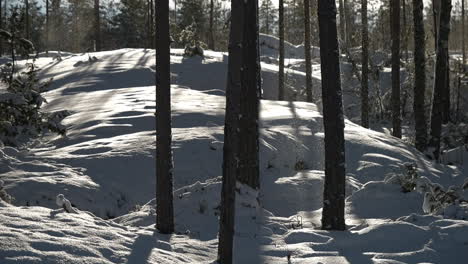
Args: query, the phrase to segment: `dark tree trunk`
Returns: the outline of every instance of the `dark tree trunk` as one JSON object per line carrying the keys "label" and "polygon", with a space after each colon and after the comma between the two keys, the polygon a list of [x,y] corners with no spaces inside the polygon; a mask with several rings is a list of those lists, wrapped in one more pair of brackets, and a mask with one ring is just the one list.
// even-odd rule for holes
{"label": "dark tree trunk", "polygon": [[310,5],[309,0],[304,0],[304,18],[305,28],[304,45],[305,55],[306,77],[306,89],[307,99],[308,103],[313,101],[312,80],[312,75],[311,52],[311,43],[310,36],[311,38],[310,19]]}
{"label": "dark tree trunk", "polygon": [[101,39],[100,20],[100,0],[94,0],[94,6],[95,32],[95,47],[96,51],[101,51]]}
{"label": "dark tree trunk", "polygon": [[392,110],[392,118],[393,130],[392,135],[398,138],[402,138],[401,125],[401,116],[400,89],[400,0],[391,0],[391,27],[392,49],[392,92],[391,96]]}
{"label": "dark tree trunk", "polygon": [[368,27],[368,16],[367,8],[368,3],[367,0],[361,0],[362,30],[362,67],[361,90],[361,125],[366,128],[369,128],[369,94],[368,90],[369,84],[369,75],[368,62],[369,50]]}
{"label": "dark tree trunk", "polygon": [[427,146],[427,124],[425,110],[425,101],[426,79],[426,61],[425,52],[426,48],[425,39],[424,18],[423,13],[424,11],[423,0],[413,0],[414,37],[414,58],[415,68],[414,91],[414,97],[413,106],[415,122],[415,128],[416,134],[415,145],[417,149],[423,152]]}
{"label": "dark tree trunk", "polygon": [[243,14],[243,6],[241,0],[233,0],[231,3],[231,17],[229,43],[229,52],[228,71],[226,93],[226,106],[224,136],[223,161],[223,177],[221,197],[221,206],[219,236],[218,251],[218,262],[222,264],[231,264],[233,253],[233,243],[235,220],[235,193],[236,183],[239,173],[239,126],[240,104],[241,82],[243,25],[244,21]]}
{"label": "dark tree trunk", "polygon": [[434,44],[435,52],[437,53],[438,38],[439,30],[440,16],[441,4],[441,0],[432,0],[433,16],[433,22]]}
{"label": "dark tree trunk", "polygon": [[333,230],[345,230],[344,208],[345,204],[345,157],[344,134],[344,122],[340,73],[339,54],[336,19],[336,5],[334,0],[319,0],[318,5],[319,28],[320,34],[320,46],[322,81],[323,118],[325,134],[325,173],[324,196],[324,203],[322,217],[322,229]]}
{"label": "dark tree trunk", "polygon": [[208,48],[211,50],[215,50],[214,30],[214,0],[210,0],[210,7],[209,26],[209,39]]}
{"label": "dark tree trunk", "polygon": [[407,7],[406,0],[402,0],[402,6],[403,20],[402,33],[403,43],[403,47],[405,55],[405,62],[408,63],[409,56],[408,51],[408,32],[407,13],[406,9]]}
{"label": "dark tree trunk", "polygon": [[30,25],[29,8],[29,0],[25,0],[25,38],[29,40],[30,40]]}
{"label": "dark tree trunk", "polygon": [[157,30],[156,39],[156,127],[157,131],[156,148],[156,215],[156,228],[162,233],[168,234],[174,232],[173,199],[173,189],[172,176],[173,167],[171,145],[171,101],[170,78],[170,44],[169,21],[169,0],[158,0],[156,3],[156,32]]}
{"label": "dark tree trunk", "polygon": [[465,0],[462,0],[462,37],[462,57],[463,61],[462,62],[463,67],[462,69],[464,73],[465,71],[466,56],[465,41],[465,33],[466,35],[465,28]]}
{"label": "dark tree trunk", "polygon": [[258,37],[257,10],[258,0],[244,1],[243,46],[242,52],[241,83],[241,93],[242,97],[240,106],[241,110],[240,125],[240,164],[239,181],[249,186],[254,189],[259,189],[260,185],[259,172],[259,132],[258,128],[259,114],[260,83],[258,79],[259,77],[260,67],[258,49]]}
{"label": "dark tree trunk", "polygon": [[155,21],[154,14],[155,10],[154,5],[154,0],[150,0],[150,11],[149,9],[150,17],[150,48],[153,49],[155,48]]}
{"label": "dark tree trunk", "polygon": [[45,46],[46,54],[48,54],[49,47],[49,43],[50,27],[49,7],[49,0],[46,0],[46,23],[45,28],[46,26],[45,32]]}
{"label": "dark tree trunk", "polygon": [[[2,5],[2,3],[3,5],[2,0],[0,0],[0,30],[3,30],[3,22]],[[0,56],[4,55],[3,54],[3,41],[4,40],[0,39]]]}
{"label": "dark tree trunk", "polygon": [[447,89],[447,72],[448,64],[447,66],[448,50],[448,42],[450,30],[450,14],[452,6],[451,4],[451,0],[445,0],[441,6],[440,20],[440,24],[438,36],[439,36],[437,47],[436,67],[435,74],[433,104],[431,118],[431,134],[430,145],[432,153],[434,159],[438,161],[440,154],[440,143],[442,126],[443,116],[443,99],[444,89]]}
{"label": "dark tree trunk", "polygon": [[284,100],[284,32],[285,34],[284,27],[284,5],[283,0],[279,0],[279,69],[278,90],[278,100]]}

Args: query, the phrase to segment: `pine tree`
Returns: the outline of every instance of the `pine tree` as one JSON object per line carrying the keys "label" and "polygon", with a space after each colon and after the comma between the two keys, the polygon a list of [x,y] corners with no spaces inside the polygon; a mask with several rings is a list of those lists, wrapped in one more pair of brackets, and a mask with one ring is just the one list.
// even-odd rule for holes
{"label": "pine tree", "polygon": [[342,45],[343,44],[344,44],[346,39],[346,35],[345,20],[344,3],[343,0],[339,0],[339,22],[340,20],[339,27],[340,33],[339,37]]}
{"label": "pine tree", "polygon": [[30,26],[29,5],[29,0],[25,0],[25,36],[27,40],[31,39],[30,34]]}
{"label": "pine tree", "polygon": [[259,11],[259,15],[260,31],[262,33],[268,34],[269,35],[274,34],[274,29],[276,26],[277,20],[277,16],[275,13],[275,9],[272,0],[263,0],[260,7]]}
{"label": "pine tree", "polygon": [[218,249],[218,262],[222,264],[228,264],[232,263],[232,256],[234,231],[235,211],[235,195],[236,181],[239,176],[239,135],[240,125],[239,125],[241,86],[242,44],[244,26],[243,9],[242,1],[238,0],[233,0],[231,3],[231,17],[229,43],[229,50],[228,71],[226,93],[226,106],[224,136],[223,161],[223,178],[221,196],[221,206]]}
{"label": "pine tree", "polygon": [[367,0],[361,0],[362,30],[362,66],[361,89],[361,125],[366,128],[369,128],[369,94],[368,90],[369,82],[369,74],[368,63],[369,49],[368,26],[368,18],[367,7],[368,3]]}
{"label": "pine tree", "polygon": [[402,137],[401,126],[401,119],[400,86],[400,0],[391,0],[391,27],[392,49],[392,92],[391,96],[392,112],[392,120],[393,128],[392,135],[395,137],[400,138]]}
{"label": "pine tree", "polygon": [[415,128],[416,134],[415,145],[418,150],[424,151],[427,145],[427,124],[425,110],[425,101],[426,79],[426,64],[425,51],[426,49],[423,10],[424,12],[423,0],[413,0],[414,37],[414,43],[418,43],[414,47],[414,61],[415,67],[414,90],[414,96],[413,107],[415,122]]}
{"label": "pine tree", "polygon": [[98,0],[94,0],[94,16],[95,26],[94,24],[95,30],[95,34],[94,38],[95,44],[95,50],[97,51],[101,51],[101,42],[100,17],[100,1]]}
{"label": "pine tree", "polygon": [[169,0],[158,0],[156,3],[156,90],[156,130],[157,128],[156,150],[156,228],[162,233],[168,234],[174,232],[173,197],[173,187],[172,178],[173,168],[171,144],[171,104],[170,81],[170,44],[169,21]]}
{"label": "pine tree", "polygon": [[278,88],[278,100],[284,100],[284,36],[285,38],[284,29],[284,4],[283,0],[279,0],[279,67]]}
{"label": "pine tree", "polygon": [[214,0],[210,0],[210,7],[209,26],[209,35],[208,48],[212,50],[215,50],[214,30]]}
{"label": "pine tree", "polygon": [[257,16],[258,0],[251,0],[249,1],[244,1],[244,13],[242,55],[241,78],[241,84],[240,125],[240,160],[239,181],[249,186],[254,189],[260,189],[259,168],[259,130],[258,126],[259,120],[259,109],[260,87],[259,76],[260,68],[258,48],[258,23]]}
{"label": "pine tree", "polygon": [[433,103],[431,117],[431,132],[430,145],[433,158],[438,161],[440,154],[441,134],[443,118],[443,99],[444,89],[448,89],[447,82],[448,55],[448,43],[450,31],[450,18],[452,6],[451,4],[451,0],[447,0],[442,3],[440,11],[440,20],[438,32],[438,37],[435,74]]}
{"label": "pine tree", "polygon": [[344,216],[345,206],[345,157],[344,134],[344,123],[341,84],[340,73],[339,52],[336,19],[337,12],[336,5],[334,0],[320,0],[318,3],[318,11],[320,38],[320,47],[322,82],[323,119],[325,134],[325,172],[324,195],[324,203],[322,215],[322,229],[331,230],[342,230],[346,229]]}
{"label": "pine tree", "polygon": [[306,71],[306,89],[307,99],[308,103],[313,101],[312,80],[312,75],[311,52],[311,43],[310,39],[311,35],[310,22],[310,1],[308,0],[304,0],[304,21],[305,25],[304,40],[305,61]]}
{"label": "pine tree", "polygon": [[[3,16],[2,9],[2,0],[0,0],[0,30],[3,30],[3,18],[2,14]],[[3,50],[3,40],[0,39],[0,57],[2,56],[4,51]]]}

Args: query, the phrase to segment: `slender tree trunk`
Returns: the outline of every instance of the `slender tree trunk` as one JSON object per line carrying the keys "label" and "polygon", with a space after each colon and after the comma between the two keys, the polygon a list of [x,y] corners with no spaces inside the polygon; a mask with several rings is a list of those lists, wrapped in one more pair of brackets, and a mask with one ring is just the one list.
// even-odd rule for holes
{"label": "slender tree trunk", "polygon": [[425,40],[424,17],[423,13],[424,11],[423,0],[413,0],[414,37],[414,59],[415,67],[414,90],[413,110],[414,112],[416,137],[415,142],[415,147],[422,152],[427,148],[427,123],[425,109],[426,74],[426,60],[425,53],[426,47]]}
{"label": "slender tree trunk", "polygon": [[101,51],[101,39],[100,20],[100,1],[98,0],[94,0],[94,7],[95,25],[95,43],[96,51]]}
{"label": "slender tree trunk", "polygon": [[[341,43],[339,44],[345,45],[346,39],[346,34],[347,34],[345,26],[346,25],[345,18],[344,4],[343,0],[339,0],[339,18],[340,22],[339,24],[340,36],[339,34],[340,41]],[[317,0],[319,1],[321,0]]]}
{"label": "slender tree trunk", "polygon": [[30,25],[29,8],[29,0],[25,0],[25,35],[26,39],[30,40]]}
{"label": "slender tree trunk", "polygon": [[215,50],[214,30],[214,22],[213,24],[214,18],[214,0],[210,0],[210,7],[209,26],[209,39],[208,48],[211,50]]}
{"label": "slender tree trunk", "polygon": [[154,4],[154,0],[150,0],[150,48],[153,49],[155,48],[155,29],[154,10],[155,12]]}
{"label": "slender tree trunk", "polygon": [[462,4],[462,41],[462,59],[463,59],[462,63],[463,67],[462,66],[462,71],[465,72],[466,55],[465,38],[465,33],[466,35],[465,28],[465,0],[461,0]]}
{"label": "slender tree trunk", "polygon": [[344,125],[340,71],[336,18],[336,7],[335,0],[319,0],[318,5],[319,28],[320,34],[320,49],[322,81],[323,118],[325,133],[325,173],[324,196],[324,203],[322,215],[322,229],[331,230],[345,230],[345,166]]}
{"label": "slender tree trunk", "polygon": [[401,138],[402,137],[401,126],[401,116],[400,89],[400,0],[393,0],[391,3],[391,26],[392,48],[392,97],[391,95],[392,103],[392,116],[393,130],[392,135],[396,137]]}
{"label": "slender tree trunk", "polygon": [[441,0],[432,0],[433,16],[433,22],[434,40],[434,44],[435,52],[437,53],[438,38],[439,30],[440,16],[441,4]]}
{"label": "slender tree trunk", "polygon": [[402,8],[403,16],[403,31],[402,29],[403,34],[402,35],[403,39],[403,43],[405,55],[405,61],[407,64],[409,59],[408,44],[408,32],[407,13],[407,7],[406,0],[402,0],[403,10]]}
{"label": "slender tree trunk", "polygon": [[368,19],[367,4],[368,4],[367,0],[361,0],[362,30],[362,67],[361,90],[361,125],[366,128],[369,128],[369,94],[368,90],[369,84],[369,71],[368,67],[369,53],[368,25]]}
{"label": "slender tree trunk", "polygon": [[46,26],[45,33],[45,46],[46,54],[48,54],[49,47],[49,43],[50,27],[49,9],[49,0],[46,0],[46,23],[45,28]]}
{"label": "slender tree trunk", "polygon": [[228,71],[226,93],[226,106],[224,136],[223,161],[223,178],[221,196],[221,206],[219,236],[218,253],[218,262],[221,264],[231,264],[233,253],[233,243],[235,220],[235,195],[236,181],[239,176],[239,136],[240,124],[239,120],[240,110],[241,82],[242,50],[244,21],[242,0],[233,0],[231,3],[231,17],[229,43],[229,52]]}
{"label": "slender tree trunk", "polygon": [[[2,0],[0,0],[0,30],[3,30],[3,24],[2,7]],[[0,57],[3,56],[3,41],[4,40],[0,39]]]}
{"label": "slender tree trunk", "polygon": [[178,25],[177,24],[177,0],[174,0],[174,24]]}
{"label": "slender tree trunk", "polygon": [[440,156],[440,145],[443,115],[443,104],[442,97],[444,93],[444,89],[447,89],[447,82],[446,78],[448,77],[447,72],[448,64],[447,66],[448,50],[448,42],[450,30],[450,15],[452,6],[451,4],[451,0],[445,0],[441,6],[440,19],[439,35],[437,48],[436,65],[434,87],[434,92],[431,119],[431,134],[430,145],[432,153],[434,159],[438,161]]}
{"label": "slender tree trunk", "polygon": [[169,0],[158,0],[156,3],[156,32],[156,106],[156,127],[157,131],[156,148],[156,210],[156,228],[162,233],[168,234],[174,232],[173,197],[173,187],[172,178],[173,168],[171,144],[171,101],[170,78],[170,44],[169,21]]}
{"label": "slender tree trunk", "polygon": [[284,100],[284,36],[285,38],[284,33],[285,33],[284,28],[284,5],[283,0],[279,0],[279,70],[278,91],[278,100]]}
{"label": "slender tree trunk", "polygon": [[244,1],[243,46],[242,52],[241,83],[241,93],[242,97],[241,101],[240,130],[240,166],[239,181],[249,186],[254,189],[260,189],[259,168],[259,132],[258,128],[259,116],[259,100],[260,96],[259,81],[260,63],[259,65],[257,10],[258,0]]}
{"label": "slender tree trunk", "polygon": [[350,8],[348,0],[343,0],[344,7],[345,31],[345,42],[346,48],[350,48],[352,45],[351,40],[352,42],[352,37],[351,39],[352,34],[349,32],[353,32],[351,25],[350,14]]}
{"label": "slender tree trunk", "polygon": [[268,34],[269,36],[270,32],[270,6],[268,5],[266,5],[266,34]]}
{"label": "slender tree trunk", "polygon": [[305,27],[304,45],[305,55],[306,77],[306,87],[307,99],[308,103],[313,101],[312,80],[312,75],[311,52],[311,43],[310,36],[311,38],[310,19],[310,5],[309,0],[304,0],[304,18]]}

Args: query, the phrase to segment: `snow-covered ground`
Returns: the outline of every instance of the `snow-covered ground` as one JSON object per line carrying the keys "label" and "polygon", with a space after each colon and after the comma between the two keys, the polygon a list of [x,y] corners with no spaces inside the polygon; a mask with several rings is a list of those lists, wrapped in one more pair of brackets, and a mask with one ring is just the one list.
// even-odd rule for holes
{"label": "snow-covered ground", "polygon": [[[206,58],[183,58],[181,50],[172,50],[172,86],[174,169],[174,196],[176,235],[161,235],[155,231],[155,125],[154,50],[124,49],[90,54],[99,60],[89,63],[87,54],[64,54],[62,62],[43,55],[38,61],[43,78],[55,78],[51,90],[44,95],[49,102],[44,109],[50,111],[67,109],[72,113],[62,123],[68,127],[67,137],[48,135],[29,144],[27,151],[8,147],[0,148],[0,179],[4,181],[6,191],[15,198],[12,206],[0,201],[0,263],[213,263],[216,258],[221,175],[227,55],[222,53],[206,51]],[[389,174],[406,174],[404,163],[417,163],[419,175],[446,188],[452,185],[461,186],[468,174],[468,165],[449,166],[433,164],[408,144],[383,133],[365,129],[346,119],[347,199],[346,205],[348,230],[343,232],[321,231],[320,226],[324,175],[322,114],[314,103],[261,100],[261,191],[257,193],[244,186],[239,186],[236,212],[235,263],[289,263],[321,263],[339,264],[352,263],[463,263],[468,257],[468,222],[462,219],[468,215],[464,208],[456,208],[442,216],[428,215],[423,212],[423,194],[416,192],[403,193],[399,185],[383,182]],[[273,58],[270,63],[263,59],[264,99],[274,99],[277,93],[276,66]],[[55,204],[57,194],[63,194],[77,209],[77,213],[68,213]],[[300,68],[289,71],[298,83],[304,74]],[[320,82],[319,65],[315,64],[314,80]],[[294,94],[294,84],[289,93]]]}

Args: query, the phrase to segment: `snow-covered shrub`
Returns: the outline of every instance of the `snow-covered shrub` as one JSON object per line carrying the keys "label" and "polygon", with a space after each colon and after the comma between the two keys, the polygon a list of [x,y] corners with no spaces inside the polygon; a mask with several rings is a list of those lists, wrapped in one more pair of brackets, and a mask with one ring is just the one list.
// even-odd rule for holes
{"label": "snow-covered shrub", "polygon": [[406,163],[404,164],[405,170],[406,170],[404,174],[400,174],[396,173],[388,175],[385,179],[385,182],[388,183],[399,184],[402,188],[402,192],[410,192],[414,190],[415,190],[418,185],[418,181],[420,177],[417,171],[417,167],[416,164],[412,163]]}
{"label": "snow-covered shrub", "polygon": [[184,56],[192,57],[197,55],[203,57],[204,55],[204,49],[206,46],[203,42],[199,40],[195,22],[193,23],[182,30],[179,35],[179,42],[184,48]]}
{"label": "snow-covered shrub", "polygon": [[8,203],[11,203],[13,199],[5,190],[4,187],[4,183],[1,179],[0,181],[0,200],[2,200]]}
{"label": "snow-covered shrub", "polygon": [[468,144],[468,124],[466,123],[462,123],[456,124],[452,123],[448,123],[444,128],[442,134],[442,141],[443,145],[442,148],[445,149],[450,149],[454,148]]}
{"label": "snow-covered shrub", "polygon": [[386,177],[385,183],[396,184],[401,186],[403,192],[407,192],[416,191],[424,195],[424,201],[422,207],[424,212],[429,214],[440,215],[449,218],[464,219],[468,219],[468,201],[465,196],[468,195],[468,180],[467,178],[462,186],[451,186],[446,190],[439,184],[433,183],[427,178],[418,174],[416,165],[412,163],[407,163],[404,165],[406,172],[402,174],[392,174]]}
{"label": "snow-covered shrub", "polygon": [[[36,136],[41,133],[48,131],[56,132],[63,135],[66,131],[65,127],[59,122],[68,115],[68,111],[62,111],[51,113],[44,113],[40,111],[41,106],[46,102],[45,98],[40,94],[45,91],[52,81],[40,82],[37,76],[38,68],[34,65],[35,57],[31,62],[26,64],[25,70],[19,73],[15,73],[15,57],[12,55],[12,62],[3,65],[0,72],[2,84],[6,86],[6,89],[0,89],[0,141],[7,145],[17,145],[19,136]],[[0,30],[0,38],[7,40],[13,50],[23,50],[26,55],[34,52],[34,46],[30,41],[21,38],[15,37],[15,34],[4,30]]]}

